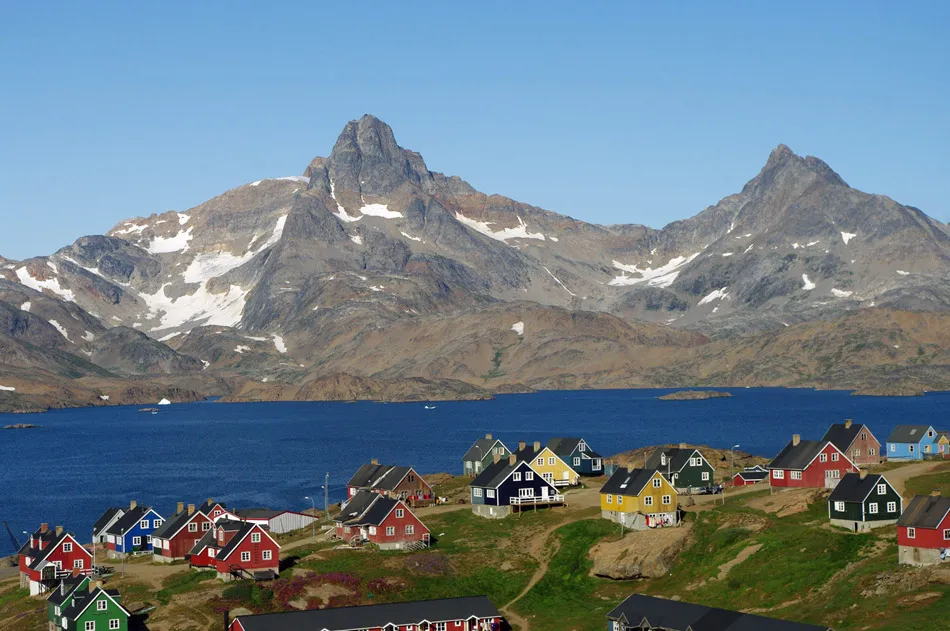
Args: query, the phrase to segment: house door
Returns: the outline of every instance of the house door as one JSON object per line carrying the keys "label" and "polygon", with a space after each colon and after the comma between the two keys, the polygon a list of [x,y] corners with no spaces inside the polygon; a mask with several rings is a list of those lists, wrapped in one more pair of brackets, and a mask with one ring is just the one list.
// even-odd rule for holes
{"label": "house door", "polygon": [[542,499],[547,499],[548,497],[549,488],[547,486],[543,486],[541,489],[541,495]]}

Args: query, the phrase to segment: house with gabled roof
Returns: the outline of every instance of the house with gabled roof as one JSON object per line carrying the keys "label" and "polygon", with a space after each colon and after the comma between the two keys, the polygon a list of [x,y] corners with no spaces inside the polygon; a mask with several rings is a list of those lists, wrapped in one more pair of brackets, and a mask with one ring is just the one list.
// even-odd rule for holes
{"label": "house with gabled roof", "polygon": [[770,485],[774,487],[787,488],[834,488],[847,472],[858,472],[858,467],[830,441],[802,440],[799,434],[794,434],[791,440],[767,467],[770,473]]}
{"label": "house with gabled roof", "polygon": [[602,517],[620,524],[626,528],[639,530],[668,526],[675,526],[679,524],[677,491],[659,471],[648,469],[629,469],[619,466],[600,490]]}
{"label": "house with gabled roof", "polygon": [[93,544],[107,544],[107,538],[106,531],[126,512],[123,508],[113,506],[108,508],[96,521],[93,526]]}
{"label": "house with gabled roof", "polygon": [[401,500],[362,490],[342,507],[340,513],[333,518],[336,536],[354,547],[359,547],[366,543],[371,543],[382,549],[415,549],[429,546],[430,531],[405,502]]}
{"label": "house with gabled roof", "polygon": [[39,529],[34,532],[18,552],[18,560],[21,588],[29,588],[30,594],[35,595],[46,592],[60,580],[72,575],[89,575],[92,570],[92,556],[75,537],[72,533],[66,531],[60,526],[56,526],[55,530],[49,528],[48,523],[42,523]]}
{"label": "house with gabled roof", "polygon": [[417,630],[442,631],[496,631],[502,628],[503,617],[497,608],[485,595],[433,600],[400,602],[337,608],[316,609],[278,613],[239,615],[230,623],[226,631],[297,631],[301,629],[328,631],[376,630],[395,631]]}
{"label": "house with gabled roof", "polygon": [[670,600],[642,594],[633,594],[607,614],[608,631],[832,631],[829,627],[788,621],[735,611],[720,609],[674,600]]}
{"label": "house with gabled roof", "polygon": [[267,528],[271,534],[283,534],[311,526],[319,518],[309,514],[286,510],[277,510],[266,508],[248,508],[231,511],[237,520],[257,523]]}
{"label": "house with gabled roof", "polygon": [[209,506],[208,514],[196,509],[195,504],[189,504],[186,509],[182,502],[178,502],[176,513],[168,519],[152,532],[152,560],[156,562],[170,563],[176,560],[184,560],[191,549],[196,545],[203,535],[212,529],[214,524],[213,519],[209,516],[216,510],[214,506]]}
{"label": "house with gabled roof", "polygon": [[122,558],[129,554],[144,554],[152,552],[152,533],[164,523],[164,518],[150,506],[138,506],[135,501],[131,501],[129,509],[106,530],[108,558]]}
{"label": "house with gabled roof", "polygon": [[226,582],[239,578],[245,578],[255,580],[267,580],[276,578],[279,572],[279,562],[280,546],[261,525],[252,523],[224,520],[217,522],[213,531],[215,535],[214,547],[216,547],[214,568],[218,578]]}
{"label": "house with gabled roof", "polygon": [[489,465],[493,462],[496,455],[504,460],[512,453],[501,440],[493,438],[492,434],[486,434],[484,438],[477,439],[463,457],[463,474],[474,477],[480,473]]}
{"label": "house with gabled roof", "polygon": [[865,532],[878,527],[896,524],[903,510],[903,498],[882,474],[868,474],[865,469],[857,473],[846,473],[829,497],[828,505],[830,524],[858,532]]}
{"label": "house with gabled roof", "polygon": [[688,447],[685,443],[681,443],[679,447],[665,447],[655,450],[645,464],[644,469],[659,471],[672,485],[679,492],[687,492],[691,490],[709,486],[714,483],[715,469],[698,449]]}
{"label": "house with gabled roof", "polygon": [[128,621],[131,614],[121,603],[121,597],[118,590],[105,590],[95,585],[89,592],[75,592],[67,607],[62,610],[61,627],[64,631],[96,631],[100,630],[128,631]]}
{"label": "house with gabled roof", "polygon": [[544,479],[534,471],[526,461],[520,460],[512,453],[506,460],[496,454],[492,463],[482,470],[469,485],[473,514],[490,518],[503,518],[515,511],[562,505],[565,499],[553,484]]}
{"label": "house with gabled roof", "polygon": [[821,440],[832,442],[840,451],[848,456],[857,466],[879,464],[884,458],[879,441],[865,424],[855,423],[851,419],[846,419],[844,423],[831,425]]}
{"label": "house with gabled roof", "polygon": [[747,467],[733,475],[733,485],[738,487],[756,484],[768,479],[769,473],[767,469],[760,465],[755,465],[751,467]]}
{"label": "house with gabled roof", "polygon": [[548,440],[547,447],[568,464],[578,475],[598,476],[603,474],[603,457],[590,447],[589,443],[582,438],[564,437],[558,437]]}
{"label": "house with gabled roof", "polygon": [[52,588],[47,598],[47,623],[48,631],[59,631],[62,627],[63,611],[69,607],[74,597],[78,594],[80,595],[89,591],[90,580],[88,576],[78,575],[68,577],[60,580],[58,585]]}
{"label": "house with gabled roof", "polygon": [[411,466],[380,465],[377,459],[373,459],[370,464],[363,464],[347,483],[347,496],[352,498],[359,490],[364,490],[403,500],[412,506],[426,506],[435,501],[431,487]]}
{"label": "house with gabled roof", "polygon": [[950,558],[950,498],[944,497],[938,491],[934,491],[930,496],[919,495],[914,497],[901,515],[897,523],[899,562],[903,564],[924,565],[939,563]]}
{"label": "house with gabled roof", "polygon": [[575,486],[579,484],[579,474],[559,456],[548,447],[542,447],[540,442],[535,441],[532,445],[528,445],[522,440],[514,454],[517,459],[526,461],[533,470],[545,480],[557,487]]}
{"label": "house with gabled roof", "polygon": [[925,454],[935,453],[934,441],[938,439],[937,432],[932,425],[913,425],[905,424],[896,426],[887,440],[887,458],[895,460],[923,460]]}

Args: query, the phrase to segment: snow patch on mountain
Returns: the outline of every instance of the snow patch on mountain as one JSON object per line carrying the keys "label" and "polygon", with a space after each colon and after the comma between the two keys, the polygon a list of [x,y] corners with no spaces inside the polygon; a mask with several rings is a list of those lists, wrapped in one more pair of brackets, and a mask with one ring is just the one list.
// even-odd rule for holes
{"label": "snow patch on mountain", "polygon": [[848,291],[836,289],[832,287],[831,292],[835,297],[841,298],[845,298],[849,297],[853,295],[853,291]]}
{"label": "snow patch on mountain", "polygon": [[20,306],[20,310],[24,311],[25,312],[30,312],[31,306],[31,301],[26,301]]}
{"label": "snow patch on mountain", "polygon": [[[70,290],[63,288],[55,277],[44,280],[37,279],[32,276],[26,267],[20,267],[15,270],[17,277],[23,285],[42,293],[45,289],[67,301],[75,302],[75,294]],[[57,271],[57,267],[48,261],[48,265],[55,271]]]}
{"label": "snow patch on mountain", "polygon": [[898,275],[905,276],[909,275],[910,273],[906,271],[900,270],[896,270],[896,272]]}
{"label": "snow patch on mountain", "polygon": [[148,308],[148,318],[160,317],[158,325],[151,327],[152,331],[174,328],[190,323],[196,326],[201,325],[235,326],[240,322],[245,304],[248,291],[236,285],[230,285],[227,291],[218,294],[212,293],[207,289],[207,284],[203,283],[193,294],[172,299],[166,295],[165,288],[171,285],[166,283],[153,294],[139,294]]}
{"label": "snow patch on mountain", "polygon": [[856,236],[856,233],[841,232],[841,236],[844,243],[846,245],[848,244],[850,240]]}
{"label": "snow patch on mountain", "polygon": [[127,226],[121,229],[112,231],[112,235],[118,235],[127,234],[140,233],[149,226],[146,224],[135,224],[131,222],[126,222],[123,226]]}
{"label": "snow patch on mountain", "polygon": [[235,347],[234,352],[239,354],[243,354],[244,351],[249,350],[250,350],[250,346],[241,345],[239,345]]}
{"label": "snow patch on mountain", "polygon": [[543,266],[542,267],[554,280],[557,284],[569,294],[573,297],[577,295],[568,289],[547,267]]}
{"label": "snow patch on mountain", "polygon": [[95,335],[89,331],[87,329],[82,336],[82,339],[89,342],[95,340]]}
{"label": "snow patch on mountain", "polygon": [[373,204],[365,204],[361,207],[360,212],[362,216],[371,216],[391,219],[402,218],[403,214],[396,211],[389,211],[387,204],[381,204],[375,203]]}
{"label": "snow patch on mountain", "polygon": [[48,322],[62,334],[65,339],[69,340],[68,331],[56,320],[49,320]]}
{"label": "snow patch on mountain", "polygon": [[17,389],[14,387],[12,387],[0,385],[0,391],[14,392]]}
{"label": "snow patch on mountain", "polygon": [[350,236],[350,240],[356,244],[359,245],[363,245],[363,240],[360,234],[355,234]]}
{"label": "snow patch on mountain", "polygon": [[193,237],[193,227],[186,230],[182,231],[171,237],[156,237],[145,248],[149,253],[154,254],[178,252],[183,252],[188,249],[188,245]]}
{"label": "snow patch on mountain", "polygon": [[400,233],[405,237],[410,240],[418,242],[422,242],[422,239],[417,237],[411,236],[410,234],[401,231]]}
{"label": "snow patch on mountain", "polygon": [[180,225],[184,225],[189,221],[190,217],[189,215],[181,213],[177,213],[178,220]]}
{"label": "snow patch on mountain", "polygon": [[[222,275],[248,262],[263,251],[277,243],[281,237],[286,223],[287,215],[283,215],[278,218],[267,240],[255,248],[249,250],[242,255],[237,256],[229,252],[215,252],[198,254],[184,271],[183,278],[186,283],[193,283],[204,282]],[[256,238],[250,243],[253,245]]]}
{"label": "snow patch on mountain", "polygon": [[521,216],[517,216],[519,226],[511,228],[505,228],[501,230],[492,230],[489,226],[494,225],[494,222],[485,222],[472,219],[465,216],[461,212],[456,212],[455,217],[459,222],[489,237],[499,241],[505,242],[509,239],[529,239],[544,240],[547,238],[541,233],[529,233],[527,227]]}
{"label": "snow patch on mountain", "polygon": [[802,289],[806,291],[813,290],[817,285],[810,280],[807,274],[803,274],[802,277],[803,281],[803,285]]}
{"label": "snow patch on mountain", "polygon": [[712,302],[716,300],[724,300],[729,299],[729,295],[727,292],[727,286],[720,289],[714,290],[708,294],[699,301],[697,306],[699,306]]}
{"label": "snow patch on mountain", "polygon": [[288,350],[283,338],[279,335],[275,334],[272,337],[276,350],[280,353],[284,354],[288,352]]}
{"label": "snow patch on mountain", "polygon": [[[700,253],[698,252],[688,256],[675,257],[664,265],[656,268],[649,267],[641,269],[636,264],[628,265],[616,261],[612,261],[614,267],[624,272],[607,283],[612,286],[626,286],[644,283],[652,287],[669,287],[675,281],[683,267],[695,259]],[[627,273],[640,274],[639,278],[627,276]]]}
{"label": "snow patch on mountain", "polygon": [[524,335],[524,321],[520,321],[515,323],[511,326],[511,330],[515,332],[517,335],[522,336]]}

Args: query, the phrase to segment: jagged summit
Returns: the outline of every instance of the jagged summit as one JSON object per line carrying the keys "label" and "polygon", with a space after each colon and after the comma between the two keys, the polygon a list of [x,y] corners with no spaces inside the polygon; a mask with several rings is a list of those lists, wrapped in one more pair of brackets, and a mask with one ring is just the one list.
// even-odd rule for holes
{"label": "jagged summit", "polygon": [[[830,184],[844,186],[848,186],[844,180],[828,165],[819,158],[812,156],[802,157],[795,153],[786,144],[779,144],[770,154],[757,179],[767,184],[786,184],[800,182],[816,177]],[[754,178],[750,183],[757,182]]]}

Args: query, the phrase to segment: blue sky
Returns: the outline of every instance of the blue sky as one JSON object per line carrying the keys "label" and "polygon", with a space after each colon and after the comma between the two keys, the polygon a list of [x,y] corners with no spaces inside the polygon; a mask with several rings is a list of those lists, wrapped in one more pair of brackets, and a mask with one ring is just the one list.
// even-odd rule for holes
{"label": "blue sky", "polygon": [[230,188],[261,178],[299,174],[314,156],[327,154],[344,123],[370,112],[391,124],[401,145],[421,152],[431,169],[463,176],[476,187],[597,223],[642,223],[656,227],[692,215],[738,189],[758,171],[777,143],[826,160],[850,185],[913,205],[946,222],[950,217],[950,3],[944,2],[634,2],[498,2],[456,3],[391,2],[329,3],[61,2],[7,3],[0,28],[0,254],[15,259],[49,253],[83,235],[104,232],[123,218],[191,207]]}

